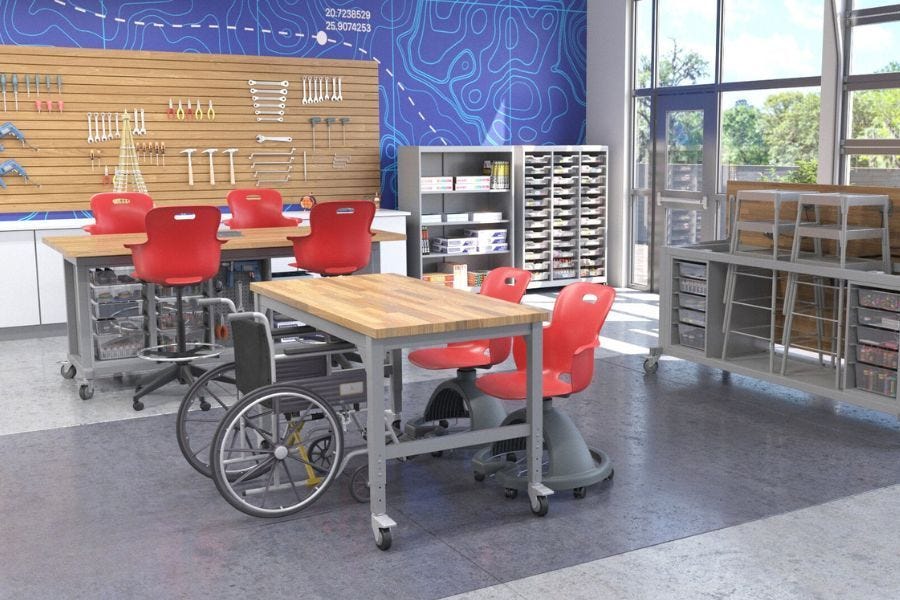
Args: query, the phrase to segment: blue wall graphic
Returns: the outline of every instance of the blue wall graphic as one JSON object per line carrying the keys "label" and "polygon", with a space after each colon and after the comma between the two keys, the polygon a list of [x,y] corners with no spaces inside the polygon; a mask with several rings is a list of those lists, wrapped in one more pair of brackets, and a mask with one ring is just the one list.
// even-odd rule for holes
{"label": "blue wall graphic", "polygon": [[382,190],[384,206],[396,206],[396,147],[406,145],[583,144],[585,130],[586,0],[213,0],[1,0],[0,5],[0,45],[28,45],[342,59],[375,60],[379,65]]}

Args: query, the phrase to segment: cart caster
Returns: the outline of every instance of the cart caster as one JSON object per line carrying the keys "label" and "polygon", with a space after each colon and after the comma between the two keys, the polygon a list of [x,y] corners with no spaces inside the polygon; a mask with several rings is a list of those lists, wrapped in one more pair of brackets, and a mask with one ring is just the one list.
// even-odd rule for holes
{"label": "cart caster", "polygon": [[385,551],[391,547],[392,543],[392,538],[390,529],[386,528],[379,528],[376,537],[376,545],[380,550]]}
{"label": "cart caster", "polygon": [[368,478],[368,465],[364,464],[354,470],[351,476],[349,486],[349,490],[352,497],[359,503],[367,503],[370,499],[370,492]]}
{"label": "cart caster", "polygon": [[79,385],[79,397],[83,400],[88,400],[92,398],[94,394],[94,389],[93,384],[88,383]]}
{"label": "cart caster", "polygon": [[532,500],[531,505],[531,509],[533,513],[537,516],[542,517],[546,516],[549,510],[549,499],[545,496],[537,496],[536,499],[537,505],[535,505],[535,500]]}
{"label": "cart caster", "polygon": [[485,474],[481,472],[475,471],[473,474],[474,478],[476,482],[483,482],[485,479]]}
{"label": "cart caster", "polygon": [[582,499],[586,497],[586,493],[587,491],[586,487],[581,486],[583,487],[577,487],[573,489],[573,494],[576,499]]}
{"label": "cart caster", "polygon": [[653,374],[657,372],[659,365],[658,361],[652,358],[646,358],[643,363],[644,372],[648,374]]}
{"label": "cart caster", "polygon": [[144,406],[144,404],[139,400],[135,400],[137,401],[133,401],[133,410],[135,411],[139,411],[143,410]]}
{"label": "cart caster", "polygon": [[518,494],[518,490],[514,488],[505,488],[504,493],[506,498],[511,499],[512,499],[516,498]]}
{"label": "cart caster", "polygon": [[200,409],[205,412],[210,410],[211,408],[211,404],[203,399],[201,399],[199,405]]}
{"label": "cart caster", "polygon": [[61,376],[65,379],[73,379],[76,374],[76,370],[75,366],[67,362],[66,362],[61,365],[60,372]]}

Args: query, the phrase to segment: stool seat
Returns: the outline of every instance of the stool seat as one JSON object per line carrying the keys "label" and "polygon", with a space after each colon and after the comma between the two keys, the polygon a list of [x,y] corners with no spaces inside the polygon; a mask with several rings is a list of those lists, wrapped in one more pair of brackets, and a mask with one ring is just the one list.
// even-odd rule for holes
{"label": "stool seat", "polygon": [[432,370],[490,367],[492,363],[487,340],[481,340],[460,344],[451,345],[441,348],[426,348],[411,352],[408,357],[413,364],[421,368]]}
{"label": "stool seat", "polygon": [[162,283],[167,286],[185,286],[200,283],[206,280],[204,277],[196,276],[189,276],[185,277],[167,277],[162,280]]}

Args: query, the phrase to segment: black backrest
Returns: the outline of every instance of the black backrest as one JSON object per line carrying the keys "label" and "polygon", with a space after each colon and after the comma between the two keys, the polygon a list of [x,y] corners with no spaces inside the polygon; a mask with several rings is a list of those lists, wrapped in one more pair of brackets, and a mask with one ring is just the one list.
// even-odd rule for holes
{"label": "black backrest", "polygon": [[235,372],[237,387],[242,394],[246,394],[258,388],[272,383],[273,361],[271,341],[266,325],[251,318],[238,318],[231,320],[232,333],[234,342]]}

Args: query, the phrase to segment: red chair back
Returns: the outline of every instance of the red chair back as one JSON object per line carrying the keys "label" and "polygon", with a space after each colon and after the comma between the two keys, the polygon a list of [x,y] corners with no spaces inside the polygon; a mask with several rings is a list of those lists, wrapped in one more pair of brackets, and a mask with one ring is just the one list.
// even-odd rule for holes
{"label": "red chair back", "polygon": [[222,240],[216,239],[221,217],[220,209],[210,206],[194,206],[190,207],[162,207],[151,210],[146,217],[147,241],[142,244],[126,244],[132,251],[136,277],[142,280],[163,285],[189,285],[210,279],[219,271]]}
{"label": "red chair back", "polygon": [[145,218],[147,214],[153,207],[153,202],[150,196],[144,193],[134,192],[106,192],[93,195],[90,200],[92,213],[96,221],[94,225],[87,225],[83,229],[92,235],[126,233],[139,233],[145,231]]}
{"label": "red chair back", "polygon": [[299,225],[300,219],[286,217],[282,214],[283,208],[283,201],[280,192],[274,189],[266,188],[256,188],[252,189],[236,189],[229,192],[226,199],[232,215],[230,220],[225,221],[226,225],[233,229],[280,227],[289,227]]}
{"label": "red chair back", "polygon": [[[531,272],[511,267],[500,267],[492,270],[483,278],[480,294],[514,303],[520,302],[531,279]],[[509,355],[512,345],[512,338],[496,338],[488,340],[490,359],[490,364],[497,364],[504,361]]]}
{"label": "red chair back", "polygon": [[[615,298],[615,290],[610,286],[592,283],[579,282],[568,285],[560,292],[553,310],[550,326],[545,328],[543,334],[543,370],[559,374],[569,374],[573,394],[589,386],[593,375],[594,361],[593,349],[599,345],[598,338]],[[526,367],[525,345],[521,338],[517,338],[514,353],[516,364],[520,370]]]}
{"label": "red chair back", "polygon": [[375,204],[370,201],[337,201],[316,204],[310,211],[310,234],[306,236],[288,237],[294,244],[295,266],[310,272],[326,275],[336,275],[349,274],[364,268],[370,260],[372,238],[371,227],[375,213]]}

